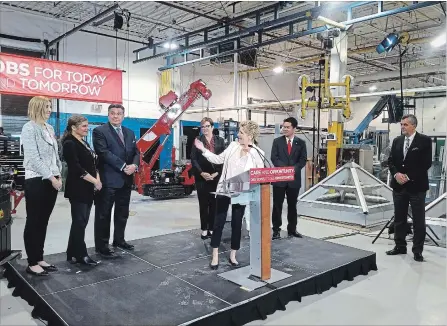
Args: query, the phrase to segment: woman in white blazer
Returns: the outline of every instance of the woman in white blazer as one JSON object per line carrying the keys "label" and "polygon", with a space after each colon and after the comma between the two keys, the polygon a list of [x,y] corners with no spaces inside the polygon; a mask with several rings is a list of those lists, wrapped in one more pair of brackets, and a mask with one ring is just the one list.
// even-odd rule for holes
{"label": "woman in white blazer", "polygon": [[62,187],[61,174],[61,164],[59,156],[58,145],[53,128],[47,122],[51,113],[51,103],[49,99],[41,96],[31,98],[28,107],[28,115],[31,120],[22,127],[21,140],[23,145],[24,155],[25,181],[24,185],[27,217],[24,232],[24,243],[28,261],[27,273],[37,276],[47,276],[48,272],[57,271],[56,267],[45,262],[43,256],[48,222],[56,201],[58,192]]}
{"label": "woman in white blazer", "polygon": [[[225,151],[218,155],[208,151],[198,139],[195,140],[195,146],[202,152],[204,157],[213,164],[223,164],[222,174],[220,177],[216,192],[223,192],[225,181],[252,168],[257,168],[264,167],[264,162],[263,158],[265,154],[256,144],[259,136],[259,126],[254,121],[246,121],[241,122],[238,136],[238,141],[232,142]],[[212,260],[209,266],[214,270],[218,268],[219,263],[218,256],[218,248],[220,244],[223,230],[231,200],[228,196],[216,195],[216,214],[213,232],[211,240],[211,246],[213,250]],[[229,263],[234,267],[239,265],[236,259],[236,253],[240,247],[242,223],[242,219],[244,215],[245,205],[233,204],[231,225],[232,229],[231,244],[231,250],[229,259]]]}

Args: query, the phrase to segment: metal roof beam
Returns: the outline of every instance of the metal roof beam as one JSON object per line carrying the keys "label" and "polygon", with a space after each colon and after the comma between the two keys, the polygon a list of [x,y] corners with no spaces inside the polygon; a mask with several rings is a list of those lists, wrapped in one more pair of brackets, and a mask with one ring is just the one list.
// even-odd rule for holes
{"label": "metal roof beam", "polygon": [[[276,2],[275,4],[264,7],[238,16],[233,18],[226,21],[225,24],[229,25],[233,23],[237,22],[243,19],[255,16],[259,13],[267,13],[273,11],[278,5]],[[171,41],[176,41],[184,39],[190,39],[191,37],[199,35],[203,33],[207,33],[214,30],[222,28],[222,23],[218,23],[213,25],[202,28],[198,30],[192,31],[172,38]],[[143,47],[133,51],[133,53],[138,53],[149,48],[150,47]],[[164,42],[154,44],[154,48],[158,46],[162,46]]]}
{"label": "metal roof beam", "polygon": [[[300,37],[325,31],[329,29],[328,25],[317,28],[309,28],[308,30],[297,33],[293,33],[293,28],[290,28],[288,35],[263,42],[262,38],[264,29],[282,28],[289,24],[294,24],[301,15],[301,20],[316,18],[323,7],[317,7],[304,11],[251,27],[241,31],[229,34],[209,40],[206,39],[202,42],[188,48],[155,55],[144,58],[140,58],[137,54],[137,60],[133,61],[136,63],[162,56],[168,56],[167,64],[163,67],[159,68],[160,71],[200,61],[229,55],[238,52],[244,51],[294,39]],[[241,47],[225,52],[207,56],[201,55],[199,58],[188,61],[186,58],[187,52],[198,51],[203,55],[203,49],[216,45],[225,41],[237,40],[243,37],[254,34],[252,33],[258,33],[258,42],[250,46]],[[375,14],[348,20],[341,23],[346,26],[350,26],[354,24],[363,22],[417,9],[435,5],[437,3],[427,2],[416,3],[409,6],[379,12]],[[174,55],[183,55],[185,59],[182,62],[171,64],[169,57]]]}
{"label": "metal roof beam", "polygon": [[101,18],[119,8],[119,4],[116,4],[111,7],[107,9],[95,16],[77,26],[58,37],[48,43],[47,47],[49,48],[63,39],[73,34],[83,28],[91,24],[97,20]]}
{"label": "metal roof beam", "polygon": [[163,1],[154,1],[157,3],[186,12],[200,17],[206,18],[213,21],[220,22],[224,22],[225,20],[226,19],[218,18],[214,17],[201,12],[199,12],[195,10],[181,6],[178,5],[173,2]]}
{"label": "metal roof beam", "polygon": [[[306,14],[310,11],[306,10],[274,20],[269,21],[261,24],[238,31],[229,34],[227,29],[225,35],[216,37],[212,39],[209,39],[205,36],[203,41],[184,48],[178,51],[173,51],[157,54],[140,59],[137,52],[137,59],[132,63],[137,63],[165,56],[180,55],[188,54],[190,52],[196,51],[212,47],[224,42],[229,42],[258,33],[258,35],[262,35],[264,31],[268,31],[283,28],[297,23],[303,21],[309,20],[311,18]],[[314,12],[321,9],[318,7],[310,10]],[[282,40],[284,37],[277,37],[276,40]],[[271,44],[278,43],[280,41],[268,43]]]}

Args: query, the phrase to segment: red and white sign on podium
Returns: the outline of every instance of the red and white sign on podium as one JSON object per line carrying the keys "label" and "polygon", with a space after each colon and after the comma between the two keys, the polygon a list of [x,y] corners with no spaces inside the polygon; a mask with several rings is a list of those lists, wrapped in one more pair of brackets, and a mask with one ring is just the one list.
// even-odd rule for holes
{"label": "red and white sign on podium", "polygon": [[294,167],[276,167],[272,168],[255,168],[227,180],[224,188],[228,190],[218,194],[227,196],[231,198],[231,204],[237,204],[248,205],[250,210],[250,266],[233,270],[218,275],[237,284],[249,291],[253,290],[278,281],[290,277],[291,275],[271,268],[271,236],[270,221],[271,217],[270,192],[270,185],[276,182],[293,181],[295,173]]}
{"label": "red and white sign on podium", "polygon": [[265,183],[270,183],[288,181],[294,181],[294,167],[276,167],[274,168],[254,168],[250,170],[250,184]]}

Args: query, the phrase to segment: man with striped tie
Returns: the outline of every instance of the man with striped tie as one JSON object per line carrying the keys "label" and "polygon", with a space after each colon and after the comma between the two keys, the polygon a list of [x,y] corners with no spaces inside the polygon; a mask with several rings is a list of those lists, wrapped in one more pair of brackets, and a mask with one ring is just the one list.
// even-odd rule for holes
{"label": "man with striped tie", "polygon": [[284,199],[287,195],[287,204],[288,210],[287,217],[288,223],[287,227],[288,235],[293,237],[302,238],[301,234],[297,230],[297,200],[301,184],[301,169],[306,166],[307,156],[306,143],[295,135],[298,124],[297,119],[290,117],[283,121],[282,131],[283,136],[276,138],[273,142],[271,153],[271,161],[275,167],[293,166],[295,171],[295,177],[294,181],[273,183],[273,207],[272,214],[273,234],[272,239],[279,239],[282,222],[282,211]]}
{"label": "man with striped tie", "polygon": [[129,213],[130,196],[133,183],[133,174],[137,171],[140,159],[140,155],[136,145],[136,140],[134,132],[130,129],[121,125],[124,119],[124,107],[119,104],[111,104],[108,109],[108,123],[98,127],[93,130],[93,144],[96,152],[99,158],[99,164],[98,169],[103,187],[96,199],[95,204],[95,245],[96,251],[104,257],[109,258],[114,257],[114,253],[109,247],[111,215],[112,207],[115,206],[114,211],[114,225],[113,246],[128,250],[134,249],[133,245],[129,244],[125,241],[125,230]]}
{"label": "man with striped tie", "polygon": [[393,189],[394,210],[395,246],[392,250],[385,252],[389,255],[407,254],[407,244],[405,239],[407,234],[407,218],[409,205],[411,204],[414,236],[412,249],[414,256],[414,260],[419,262],[423,261],[422,253],[425,240],[426,231],[425,216],[425,201],[426,193],[429,188],[428,175],[428,171],[432,164],[432,143],[431,138],[420,133],[416,132],[417,122],[417,118],[413,115],[409,114],[403,116],[401,122],[401,127],[402,135],[395,138],[392,144],[391,152],[388,160],[389,168],[392,177],[391,186]]}

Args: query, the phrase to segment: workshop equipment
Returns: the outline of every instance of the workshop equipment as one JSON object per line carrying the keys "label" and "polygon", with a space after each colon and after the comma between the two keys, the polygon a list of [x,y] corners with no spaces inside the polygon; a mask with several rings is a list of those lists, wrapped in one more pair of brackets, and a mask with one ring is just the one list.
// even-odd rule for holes
{"label": "workshop equipment", "polygon": [[[207,100],[213,95],[202,80],[197,80],[191,84],[188,90],[179,97],[172,91],[170,91],[159,99],[159,105],[165,112],[157,121],[136,143],[137,147],[140,152],[140,164],[139,169],[135,176],[135,185],[139,193],[143,195],[155,198],[171,198],[187,196],[191,194],[194,189],[194,178],[190,173],[192,166],[190,162],[176,161],[173,154],[172,167],[168,169],[153,170],[154,164],[158,160],[166,142],[171,134],[171,129],[173,125],[188,108],[197,100],[201,97]],[[148,155],[163,135],[165,137],[158,146],[155,152],[152,156]],[[175,149],[171,152],[175,154]]]}

